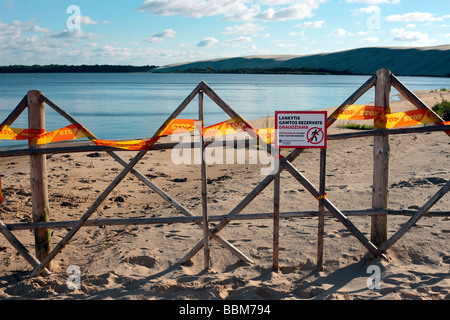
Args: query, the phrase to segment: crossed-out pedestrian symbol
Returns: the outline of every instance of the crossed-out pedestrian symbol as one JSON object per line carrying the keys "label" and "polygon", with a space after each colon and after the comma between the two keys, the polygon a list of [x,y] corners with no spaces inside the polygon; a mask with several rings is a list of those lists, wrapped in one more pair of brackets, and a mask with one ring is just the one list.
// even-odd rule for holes
{"label": "crossed-out pedestrian symbol", "polygon": [[324,139],[323,129],[322,128],[314,127],[309,130],[307,134],[307,142],[313,144],[320,144]]}

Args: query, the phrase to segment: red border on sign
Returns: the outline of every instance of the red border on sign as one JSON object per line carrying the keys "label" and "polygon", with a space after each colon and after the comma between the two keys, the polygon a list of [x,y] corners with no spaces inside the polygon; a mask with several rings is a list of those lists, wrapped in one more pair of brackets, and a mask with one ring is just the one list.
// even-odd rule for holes
{"label": "red border on sign", "polygon": [[[303,149],[326,149],[327,147],[327,119],[328,115],[327,111],[276,111],[275,114],[275,147],[277,148],[294,149],[298,148]],[[324,115],[324,137],[325,141],[323,146],[279,146],[278,143],[278,114],[299,114],[297,115],[306,114],[320,114]]]}

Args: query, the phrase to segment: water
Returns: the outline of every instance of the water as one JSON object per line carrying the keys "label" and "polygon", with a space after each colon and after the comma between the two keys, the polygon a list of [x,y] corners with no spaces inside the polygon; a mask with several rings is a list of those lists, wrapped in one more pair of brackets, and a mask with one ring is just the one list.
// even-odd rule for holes
{"label": "water", "polygon": [[[256,119],[274,115],[275,110],[312,110],[339,106],[370,77],[366,76],[278,75],[194,74],[157,74],[147,73],[117,74],[0,74],[0,121],[3,121],[29,90],[40,90],[51,100],[70,114],[100,139],[127,139],[151,137],[172,112],[177,108],[202,80],[209,84],[222,98],[247,120]],[[400,77],[401,81],[412,90],[430,90],[450,87],[450,78]],[[205,125],[210,125],[230,119],[227,115],[205,95]],[[46,111],[46,122],[47,130],[53,130],[69,125],[67,121],[48,107]],[[178,118],[198,118],[198,103],[196,98]],[[374,102],[374,88],[361,98],[357,103],[362,104]],[[27,128],[27,116],[25,112],[11,127],[20,128]],[[1,141],[0,147],[13,146],[25,142]],[[393,100],[397,93],[393,90]]]}

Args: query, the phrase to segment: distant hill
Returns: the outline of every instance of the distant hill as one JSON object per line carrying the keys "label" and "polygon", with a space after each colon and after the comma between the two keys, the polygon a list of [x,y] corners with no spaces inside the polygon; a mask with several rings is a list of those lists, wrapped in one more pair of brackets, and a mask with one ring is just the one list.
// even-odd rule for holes
{"label": "distant hill", "polygon": [[253,56],[226,58],[174,64],[156,68],[151,72],[203,72],[264,73],[325,73],[367,75],[375,74],[378,69],[387,68],[399,76],[450,76],[450,44],[444,46],[410,48],[406,47],[385,47],[361,48],[338,52],[298,56],[293,55]]}

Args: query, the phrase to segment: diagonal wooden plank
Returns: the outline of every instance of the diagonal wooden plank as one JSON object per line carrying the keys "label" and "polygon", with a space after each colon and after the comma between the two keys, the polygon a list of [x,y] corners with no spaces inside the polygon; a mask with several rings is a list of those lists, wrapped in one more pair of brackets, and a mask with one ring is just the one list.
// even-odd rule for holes
{"label": "diagonal wooden plank", "polygon": [[73,237],[90,217],[107,197],[120,183],[125,177],[132,169],[142,158],[148,151],[140,151],[132,160],[127,166],[114,180],[104,191],[97,199],[81,218],[77,224],[68,233],[48,255],[41,263],[38,267],[35,268],[31,275],[32,277],[40,274],[42,271]]}
{"label": "diagonal wooden plank", "polygon": [[[342,212],[338,209],[326,198],[324,200],[324,204],[331,214],[337,218],[358,240],[375,256],[379,257],[388,258],[378,251],[377,247],[366,238],[354,225]],[[282,158],[280,160],[282,166],[316,198],[320,197],[321,195],[318,189],[310,182],[287,160]]]}
{"label": "diagonal wooden plank", "polygon": [[[39,266],[40,262],[37,258],[32,255],[26,248],[12,233],[2,221],[0,219],[0,231],[10,243],[27,262],[34,268],[38,266]],[[49,275],[51,274],[48,269],[44,269],[43,272],[44,275]]]}
{"label": "diagonal wooden plank", "polygon": [[432,206],[444,196],[450,189],[450,181],[449,181],[431,198],[430,198],[428,202],[406,223],[390,238],[386,242],[380,246],[378,250],[381,252],[385,252],[401,238],[412,226],[430,210]]}
{"label": "diagonal wooden plank", "polygon": [[361,97],[373,87],[374,87],[377,81],[377,77],[376,74],[369,79],[359,88],[345,101],[336,109],[332,115],[330,115],[327,121],[327,127],[329,127],[336,122],[337,118],[333,116],[344,110],[348,108],[348,106],[352,105]]}
{"label": "diagonal wooden plank", "polygon": [[7,125],[9,126],[13,124],[16,119],[17,119],[26,108],[27,106],[27,96],[25,96],[18,104],[14,109],[2,123],[1,125]]}
{"label": "diagonal wooden plank", "polygon": [[396,89],[410,102],[418,109],[426,109],[443,122],[445,121],[428,106],[414,93],[403,84],[395,75],[391,74],[392,86]]}
{"label": "diagonal wooden plank", "polygon": [[[137,170],[134,167],[130,172],[143,182],[147,186],[186,216],[191,217],[196,216],[190,212],[190,211],[153,183],[150,180]],[[209,232],[211,237],[222,245],[243,261],[251,263],[251,259],[246,256],[233,245],[219,236]],[[183,111],[202,89],[203,85],[199,84],[185,99],[173,113],[169,116],[168,120],[176,117]],[[43,96],[44,101],[58,113],[73,124],[79,123],[71,115],[47,98],[48,97]],[[124,167],[126,167],[128,163],[114,151],[108,151],[107,153],[114,159]],[[204,225],[200,222],[195,223],[202,229]],[[160,130],[166,126],[164,124],[159,131],[154,135],[157,135]]]}
{"label": "diagonal wooden plank", "polygon": [[[237,215],[249,205],[266,187],[270,185],[274,179],[274,175],[270,175],[265,177],[263,181],[256,187],[226,216],[233,216]],[[201,240],[181,259],[179,263],[183,264],[187,262],[201,250],[203,246],[203,240]],[[215,228],[211,230],[211,234],[216,237],[218,233],[230,223],[230,221],[221,221]],[[292,161],[296,159],[305,149],[296,149],[289,155],[286,158]],[[282,170],[284,168],[279,168]]]}

